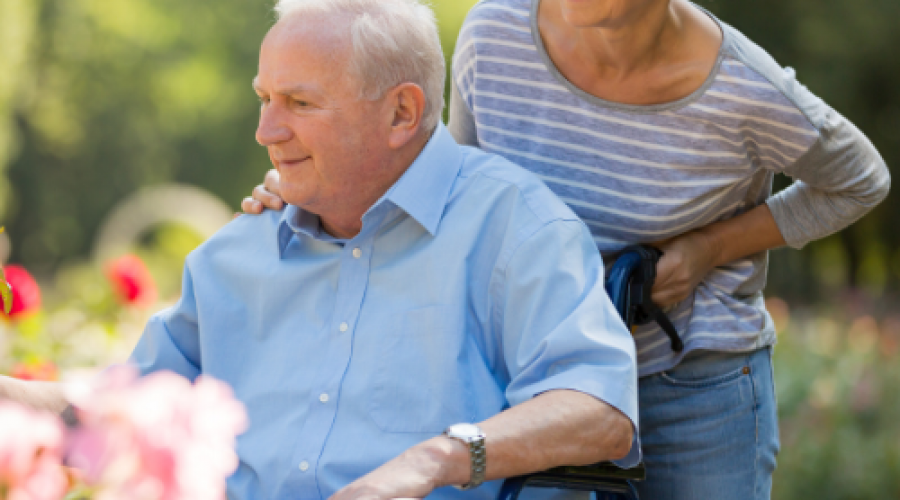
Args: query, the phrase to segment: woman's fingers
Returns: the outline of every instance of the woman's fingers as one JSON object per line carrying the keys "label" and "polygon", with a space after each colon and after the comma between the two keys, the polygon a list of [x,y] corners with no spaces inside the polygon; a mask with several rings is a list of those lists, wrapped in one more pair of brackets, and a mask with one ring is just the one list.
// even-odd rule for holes
{"label": "woman's fingers", "polygon": [[263,184],[258,185],[253,189],[251,197],[244,198],[241,203],[241,208],[244,213],[257,215],[262,213],[264,209],[280,210],[284,207],[284,202],[280,195],[280,177],[276,169],[270,169],[265,175]]}
{"label": "woman's fingers", "polygon": [[694,231],[655,245],[664,252],[657,266],[657,275],[651,295],[652,299],[658,306],[665,308],[673,305],[687,298],[706,275],[712,267],[712,250],[705,236],[701,233]]}
{"label": "woman's fingers", "polygon": [[670,251],[665,253],[657,265],[657,275],[651,295],[652,300],[660,307],[665,308],[674,304],[686,298],[691,290],[690,275],[687,271],[679,253]]}
{"label": "woman's fingers", "polygon": [[266,191],[280,200],[280,175],[276,169],[270,169],[266,174],[264,178],[263,186]]}
{"label": "woman's fingers", "polygon": [[258,201],[251,197],[247,197],[242,200],[241,205],[241,209],[244,213],[256,215],[261,214],[264,208],[262,204]]}

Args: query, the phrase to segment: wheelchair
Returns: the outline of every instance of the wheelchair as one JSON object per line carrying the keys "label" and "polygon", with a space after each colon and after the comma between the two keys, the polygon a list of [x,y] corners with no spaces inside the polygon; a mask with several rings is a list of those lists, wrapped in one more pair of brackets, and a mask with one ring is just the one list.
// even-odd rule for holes
{"label": "wheelchair", "polygon": [[[629,329],[651,321],[656,321],[670,338],[672,350],[683,351],[683,344],[674,327],[662,311],[651,301],[651,291],[656,274],[656,265],[662,254],[659,250],[650,246],[636,245],[624,249],[608,272],[604,285],[613,304]],[[642,463],[632,469],[622,469],[609,461],[587,466],[564,466],[541,472],[509,478],[502,485],[499,500],[516,500],[525,487],[552,488],[594,492],[596,500],[638,500],[638,494],[632,482],[645,479],[646,471]]]}

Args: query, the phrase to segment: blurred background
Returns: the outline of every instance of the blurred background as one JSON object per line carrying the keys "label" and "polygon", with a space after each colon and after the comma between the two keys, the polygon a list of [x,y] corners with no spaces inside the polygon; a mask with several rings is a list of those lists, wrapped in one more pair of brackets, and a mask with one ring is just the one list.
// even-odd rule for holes
{"label": "blurred background", "polygon": [[[269,166],[265,152],[253,140],[259,104],[249,84],[255,74],[259,42],[274,19],[268,1],[256,6],[241,0],[0,0],[0,227],[0,261],[20,290],[30,290],[11,319],[0,319],[0,372],[28,378],[56,378],[126,357],[147,316],[177,298],[184,256],[229,218]],[[783,447],[775,482],[775,497],[831,499],[900,498],[900,380],[900,195],[892,193],[884,203],[849,229],[799,250],[773,251],[767,297],[779,330],[776,364]],[[704,0],[699,3],[767,49],[781,64],[795,68],[801,81],[865,132],[893,168],[900,159],[900,60],[893,51],[900,45],[900,1],[887,0]],[[447,57],[472,0],[433,0]]]}

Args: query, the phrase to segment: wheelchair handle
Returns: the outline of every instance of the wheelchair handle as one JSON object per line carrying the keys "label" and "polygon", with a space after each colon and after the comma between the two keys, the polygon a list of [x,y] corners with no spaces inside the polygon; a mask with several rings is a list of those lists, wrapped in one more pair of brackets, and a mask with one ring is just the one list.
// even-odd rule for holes
{"label": "wheelchair handle", "polygon": [[677,352],[683,351],[684,345],[673,324],[662,310],[652,299],[652,288],[656,278],[656,266],[663,253],[659,249],[645,245],[634,245],[625,248],[610,269],[605,284],[606,290],[616,309],[629,329],[654,320],[660,326],[670,339],[672,349]]}

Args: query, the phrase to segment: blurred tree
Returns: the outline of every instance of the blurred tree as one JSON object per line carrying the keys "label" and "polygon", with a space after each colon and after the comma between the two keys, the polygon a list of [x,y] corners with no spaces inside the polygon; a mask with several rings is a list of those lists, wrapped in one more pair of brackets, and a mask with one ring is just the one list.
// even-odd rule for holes
{"label": "blurred tree", "polygon": [[[229,200],[238,200],[260,177],[267,163],[253,140],[257,104],[248,86],[255,72],[258,45],[273,17],[266,8],[250,8],[242,1],[222,0],[213,4],[200,2],[129,0],[1,0],[18,8],[16,21],[4,15],[4,21],[16,25],[19,38],[3,56],[1,74],[10,79],[0,90],[0,123],[12,123],[20,145],[7,172],[15,191],[1,198],[13,243],[13,258],[39,271],[52,269],[64,259],[88,253],[99,222],[117,201],[142,186],[175,180],[200,185]],[[11,136],[8,126],[0,131],[0,138]]]}
{"label": "blurred tree", "polygon": [[37,20],[37,4],[26,0],[0,0],[0,12],[5,13],[0,19],[0,220],[4,219],[7,204],[1,201],[9,199],[12,190],[4,173],[8,163],[17,152],[17,134],[12,112],[21,105],[25,83],[30,80],[33,64],[29,64],[36,36]]}

